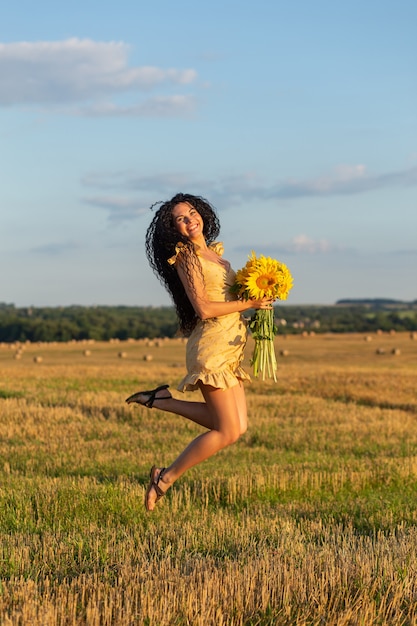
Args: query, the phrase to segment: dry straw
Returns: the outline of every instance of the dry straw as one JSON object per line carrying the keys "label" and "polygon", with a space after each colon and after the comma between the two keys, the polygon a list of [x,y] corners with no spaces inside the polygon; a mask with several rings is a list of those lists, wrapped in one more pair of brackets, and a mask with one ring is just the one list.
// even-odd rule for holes
{"label": "dry straw", "polygon": [[[185,475],[151,516],[144,511],[143,500],[148,470],[153,462],[167,463],[200,428],[172,415],[124,405],[124,398],[135,390],[167,381],[174,383],[182,377],[183,342],[166,340],[156,347],[143,342],[123,342],[124,359],[117,358],[121,345],[96,343],[88,360],[79,345],[25,346],[25,355],[16,361],[9,349],[0,349],[0,472],[0,623],[4,626],[253,626],[257,625],[336,626],[401,626],[417,624],[416,490],[417,447],[415,342],[398,334],[377,336],[387,353],[379,356],[363,336],[288,338],[284,344],[290,355],[280,364],[278,383],[258,381],[248,388],[249,431],[237,444]],[[44,357],[40,367],[33,363],[33,354]],[[394,342],[402,354],[391,357]],[[145,354],[152,354],[152,360],[144,363]]]}

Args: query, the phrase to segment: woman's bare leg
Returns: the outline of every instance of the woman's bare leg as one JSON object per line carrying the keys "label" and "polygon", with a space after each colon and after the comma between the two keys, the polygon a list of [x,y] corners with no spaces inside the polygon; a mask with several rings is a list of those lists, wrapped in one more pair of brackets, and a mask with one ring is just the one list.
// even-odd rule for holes
{"label": "woman's bare leg", "polygon": [[174,398],[159,400],[157,396],[152,406],[166,412],[176,414],[208,429],[213,429],[213,420],[211,412],[209,411],[205,402],[183,400]]}
{"label": "woman's bare leg", "polygon": [[[164,491],[168,489],[186,470],[207,459],[223,448],[233,443],[246,431],[247,423],[246,402],[243,385],[240,381],[235,387],[228,389],[217,389],[209,386],[201,385],[201,390],[205,400],[205,406],[210,417],[208,421],[213,425],[211,429],[195,438],[165,471],[159,483]],[[153,488],[148,495],[148,508],[152,511],[156,498],[156,493]]]}
{"label": "woman's bare leg", "polygon": [[[210,430],[214,429],[213,414],[209,409],[206,402],[181,400],[172,397],[168,397],[169,392],[166,390],[161,390],[157,395],[152,406],[158,409],[184,417],[189,420]],[[242,425],[242,433],[245,432],[247,426],[246,407],[246,401],[244,392],[243,383],[240,381],[237,388],[233,387],[234,391],[236,388],[236,400]],[[144,394],[144,400],[147,398]]]}

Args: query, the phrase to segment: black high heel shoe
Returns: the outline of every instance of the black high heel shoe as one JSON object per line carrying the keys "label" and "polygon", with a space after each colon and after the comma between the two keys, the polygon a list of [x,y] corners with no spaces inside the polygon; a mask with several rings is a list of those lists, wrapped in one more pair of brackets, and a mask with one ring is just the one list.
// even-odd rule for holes
{"label": "black high heel shoe", "polygon": [[[126,403],[137,403],[148,408],[152,408],[155,400],[169,399],[173,396],[169,396],[156,398],[156,395],[159,391],[164,390],[169,388],[169,384],[165,384],[158,387],[152,390],[147,391],[143,391],[137,392],[133,394],[126,399]],[[149,399],[145,402],[139,402],[139,396],[149,396]]]}

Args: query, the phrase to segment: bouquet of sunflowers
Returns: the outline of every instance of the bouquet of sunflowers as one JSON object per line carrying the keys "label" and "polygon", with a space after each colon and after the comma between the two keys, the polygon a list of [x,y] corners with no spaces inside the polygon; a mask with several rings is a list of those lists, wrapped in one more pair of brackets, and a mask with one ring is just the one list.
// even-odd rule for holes
{"label": "bouquet of sunflowers", "polygon": [[[267,298],[286,300],[289,292],[293,285],[293,279],[289,270],[286,265],[274,259],[260,255],[258,258],[253,250],[248,261],[244,267],[236,272],[236,282],[230,290],[239,297],[245,300]],[[251,361],[254,376],[258,377],[261,372],[263,381],[267,375],[277,381],[276,376],[277,365],[274,347],[274,337],[277,331],[274,321],[274,312],[272,308],[269,310],[257,309],[251,318],[249,325],[250,330],[255,341],[255,346]]]}

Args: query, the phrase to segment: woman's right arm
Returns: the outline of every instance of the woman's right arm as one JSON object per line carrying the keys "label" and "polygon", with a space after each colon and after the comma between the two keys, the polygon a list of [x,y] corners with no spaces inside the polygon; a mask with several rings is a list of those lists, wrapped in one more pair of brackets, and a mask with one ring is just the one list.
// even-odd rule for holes
{"label": "woman's right arm", "polygon": [[198,317],[203,320],[236,312],[243,312],[250,309],[269,309],[272,307],[273,299],[268,298],[249,300],[213,301],[208,298],[202,277],[194,270],[192,274],[192,285],[188,275],[184,270],[183,265],[177,262],[176,268],[187,295]]}

